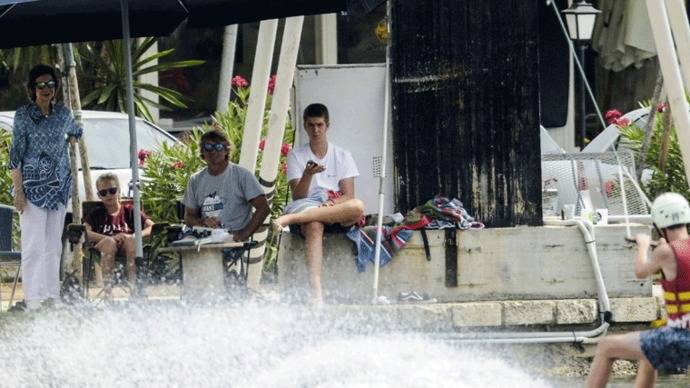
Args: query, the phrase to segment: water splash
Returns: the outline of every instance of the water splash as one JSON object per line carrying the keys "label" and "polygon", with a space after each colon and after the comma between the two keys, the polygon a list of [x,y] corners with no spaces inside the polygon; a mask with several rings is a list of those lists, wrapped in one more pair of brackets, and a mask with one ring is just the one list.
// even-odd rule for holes
{"label": "water splash", "polygon": [[239,305],[184,306],[180,305],[144,305],[102,310],[60,310],[31,315],[5,318],[0,328],[0,387],[127,387],[134,386],[157,387],[422,387],[478,387],[487,386],[544,387],[548,384],[491,356],[469,349],[460,349],[418,334],[390,333],[382,321],[368,325],[339,313],[337,309],[313,310],[299,306],[250,304]]}

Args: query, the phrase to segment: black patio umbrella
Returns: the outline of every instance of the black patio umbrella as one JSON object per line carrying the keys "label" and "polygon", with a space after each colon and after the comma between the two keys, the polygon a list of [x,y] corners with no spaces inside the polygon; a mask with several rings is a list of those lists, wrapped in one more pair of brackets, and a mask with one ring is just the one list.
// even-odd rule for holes
{"label": "black patio umbrella", "polygon": [[[120,0],[41,0],[24,3],[0,6],[0,48],[8,48],[44,44],[118,39],[123,38]],[[136,37],[169,35],[188,15],[186,7],[178,0],[130,0],[130,35]]]}
{"label": "black patio umbrella", "polygon": [[[0,0],[0,48],[9,48],[42,44],[119,39],[123,37],[121,18],[121,0]],[[188,27],[212,27],[284,17],[335,12],[347,9],[347,0],[129,0],[130,36],[135,37],[169,35],[188,17]]]}
{"label": "black patio umbrella", "polygon": [[[127,88],[127,107],[129,118],[130,144],[130,162],[132,170],[134,213],[140,212],[139,174],[138,169],[133,95],[130,38],[134,36],[158,36],[170,34],[183,20],[188,18],[190,27],[218,26],[283,17],[321,13],[329,13],[346,10],[348,0],[39,0],[0,6],[0,48],[7,48],[30,45],[116,39],[122,38]],[[139,217],[134,217],[137,258],[142,258],[141,221]]]}
{"label": "black patio umbrella", "polygon": [[0,0],[0,5],[5,5],[19,3],[34,1],[37,1],[35,0]]}

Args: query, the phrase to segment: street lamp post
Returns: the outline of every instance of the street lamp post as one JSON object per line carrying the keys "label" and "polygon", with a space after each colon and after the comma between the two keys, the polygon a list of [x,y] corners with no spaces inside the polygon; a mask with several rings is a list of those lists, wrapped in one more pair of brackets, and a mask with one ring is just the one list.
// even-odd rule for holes
{"label": "street lamp post", "polygon": [[[575,0],[569,9],[561,11],[565,16],[571,40],[578,46],[578,58],[584,72],[584,66],[585,52],[587,45],[591,39],[596,17],[600,12],[585,0]],[[586,109],[585,86],[585,75],[580,73],[580,79],[579,88],[580,94],[580,121],[579,130],[580,136],[578,144],[582,150],[585,146],[586,128]]]}

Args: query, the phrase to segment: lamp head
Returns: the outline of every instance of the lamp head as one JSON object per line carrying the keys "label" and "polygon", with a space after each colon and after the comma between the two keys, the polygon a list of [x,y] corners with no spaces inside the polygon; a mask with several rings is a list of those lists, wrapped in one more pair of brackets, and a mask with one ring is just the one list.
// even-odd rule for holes
{"label": "lamp head", "polygon": [[596,18],[600,11],[595,8],[588,2],[584,0],[577,0],[568,9],[561,11],[565,16],[568,27],[570,38],[575,41],[582,42],[587,42],[591,40]]}

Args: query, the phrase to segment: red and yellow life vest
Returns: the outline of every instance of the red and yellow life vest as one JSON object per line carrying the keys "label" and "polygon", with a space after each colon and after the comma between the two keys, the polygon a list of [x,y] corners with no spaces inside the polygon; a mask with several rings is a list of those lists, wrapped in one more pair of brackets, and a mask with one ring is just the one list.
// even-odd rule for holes
{"label": "red and yellow life vest", "polygon": [[670,246],[674,253],[677,265],[677,273],[676,278],[672,281],[662,279],[661,282],[664,292],[664,296],[668,318],[668,326],[687,328],[690,327],[690,239],[671,241]]}

